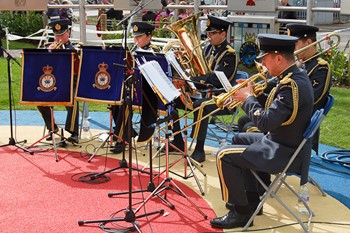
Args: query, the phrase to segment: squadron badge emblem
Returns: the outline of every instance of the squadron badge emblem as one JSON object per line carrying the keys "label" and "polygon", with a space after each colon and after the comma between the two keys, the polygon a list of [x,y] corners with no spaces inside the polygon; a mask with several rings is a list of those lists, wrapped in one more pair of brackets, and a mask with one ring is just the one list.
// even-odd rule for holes
{"label": "squadron badge emblem", "polygon": [[103,63],[98,65],[99,69],[99,70],[95,75],[95,82],[93,85],[94,88],[97,88],[102,90],[108,88],[108,89],[111,88],[110,83],[110,75],[107,71],[108,68],[108,64]]}
{"label": "squadron badge emblem", "polygon": [[39,87],[37,87],[37,89],[45,92],[49,92],[53,90],[56,91],[57,89],[57,87],[55,87],[56,83],[56,78],[52,73],[53,69],[52,66],[47,65],[42,68],[42,69],[44,73],[39,79]]}

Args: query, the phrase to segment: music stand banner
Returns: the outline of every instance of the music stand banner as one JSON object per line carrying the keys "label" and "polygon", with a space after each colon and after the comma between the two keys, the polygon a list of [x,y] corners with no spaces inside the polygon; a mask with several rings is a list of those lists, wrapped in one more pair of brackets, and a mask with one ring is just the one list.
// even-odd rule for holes
{"label": "music stand banner", "polygon": [[100,47],[83,47],[81,51],[81,59],[76,96],[76,100],[88,102],[103,103],[114,105],[121,104],[124,75],[124,68],[119,66],[124,64],[125,50],[120,48],[114,48],[104,50]]}
{"label": "music stand banner", "polygon": [[74,56],[76,52],[75,50],[53,50],[50,52],[45,49],[24,49],[22,57],[22,70],[21,83],[20,104],[26,105],[53,106],[58,105],[69,106],[73,105],[73,90],[74,68]]}

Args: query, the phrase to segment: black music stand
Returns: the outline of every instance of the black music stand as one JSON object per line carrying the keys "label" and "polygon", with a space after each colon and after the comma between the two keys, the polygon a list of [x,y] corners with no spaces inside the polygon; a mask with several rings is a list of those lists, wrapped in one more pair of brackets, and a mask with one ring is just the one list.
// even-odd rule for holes
{"label": "black music stand", "polygon": [[[124,213],[124,217],[119,217],[107,219],[93,220],[79,220],[77,225],[81,226],[85,224],[94,223],[99,223],[100,228],[104,228],[106,223],[117,222],[126,222],[131,224],[131,227],[123,231],[113,231],[116,232],[127,232],[135,230],[141,232],[138,224],[136,221],[136,219],[156,214],[164,214],[164,209],[143,214],[137,216],[138,208],[136,212],[132,208],[132,171],[133,169],[131,165],[129,165],[129,186],[128,195],[129,193],[128,202],[128,207],[126,207]],[[130,55],[127,49],[127,32],[128,20],[138,12],[142,10],[146,6],[154,0],[151,0],[145,4],[140,5],[133,10],[129,16],[120,21],[118,25],[123,24],[124,28],[124,38],[126,53],[126,55]],[[126,92],[124,101],[130,113],[131,113],[132,109],[132,94],[131,90],[133,75],[128,76],[130,77],[125,77],[125,81]],[[129,145],[129,164],[132,160],[132,145],[131,141],[132,127],[132,123],[131,114],[128,114],[128,121],[127,125],[128,135],[127,134]],[[130,65],[126,59],[127,67],[125,68],[131,69],[131,63]],[[125,148],[125,143],[123,143],[123,147]],[[125,151],[123,150],[123,156]]]}
{"label": "black music stand", "polygon": [[22,150],[31,154],[34,152],[26,148],[24,148],[16,144],[22,143],[26,143],[27,141],[28,140],[24,140],[17,142],[14,138],[13,131],[13,127],[12,108],[12,88],[11,81],[12,83],[11,70],[11,65],[10,60],[12,60],[21,67],[21,64],[9,53],[4,49],[1,47],[0,47],[3,52],[7,55],[6,60],[7,58],[7,65],[8,81],[9,101],[10,121],[10,135],[9,142],[8,144],[0,145],[0,147],[10,146],[14,146]]}

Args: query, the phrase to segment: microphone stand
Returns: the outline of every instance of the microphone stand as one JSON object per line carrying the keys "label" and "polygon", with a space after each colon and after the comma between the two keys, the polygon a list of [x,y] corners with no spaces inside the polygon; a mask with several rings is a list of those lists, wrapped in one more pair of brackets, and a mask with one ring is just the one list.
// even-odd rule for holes
{"label": "microphone stand", "polygon": [[[129,155],[129,188],[128,192],[129,196],[128,201],[129,202],[128,207],[126,207],[124,211],[125,217],[117,217],[108,219],[94,220],[79,220],[78,223],[79,226],[90,223],[99,223],[100,228],[104,229],[107,223],[123,221],[131,224],[132,226],[122,231],[115,231],[118,232],[127,232],[135,230],[138,232],[141,232],[139,225],[136,221],[137,218],[145,217],[156,214],[163,214],[165,210],[161,209],[160,210],[142,214],[137,216],[136,213],[140,210],[139,208],[135,211],[131,208],[133,207],[132,202],[132,171],[133,169],[131,165],[132,159],[132,145],[131,141],[132,127],[132,118],[131,114],[132,108],[132,96],[131,92],[133,77],[132,73],[129,77],[125,78],[124,82],[126,89],[125,99],[125,103],[129,111],[127,123],[127,127],[128,133],[127,138],[129,149],[128,153]],[[124,43],[126,54],[125,62],[128,67],[125,71],[125,76],[128,72],[127,69],[131,70],[131,65],[127,59],[130,54],[127,47],[127,31],[128,19],[130,18],[142,9],[151,2],[154,0],[150,0],[150,1],[142,6],[136,7],[130,15],[121,21],[118,25],[123,23],[125,31],[124,34]],[[125,143],[123,141],[123,159],[124,157],[125,147]]]}
{"label": "microphone stand", "polygon": [[35,153],[34,152],[30,150],[17,145],[19,143],[25,143],[28,141],[26,140],[25,140],[18,142],[14,139],[13,132],[13,127],[12,108],[12,88],[11,81],[12,83],[11,71],[11,67],[10,60],[12,60],[18,64],[21,68],[21,65],[11,54],[7,52],[4,48],[0,47],[3,52],[7,55],[6,60],[7,58],[7,64],[8,82],[9,100],[10,120],[10,135],[9,142],[8,144],[0,145],[0,147],[10,146],[14,146],[22,150],[31,154]]}

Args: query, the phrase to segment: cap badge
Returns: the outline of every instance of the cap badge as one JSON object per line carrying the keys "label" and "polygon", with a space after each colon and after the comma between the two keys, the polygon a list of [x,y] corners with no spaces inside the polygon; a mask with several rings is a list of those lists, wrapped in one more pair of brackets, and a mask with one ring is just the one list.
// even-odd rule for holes
{"label": "cap badge", "polygon": [[137,25],[134,25],[133,30],[135,32],[137,32],[139,29]]}
{"label": "cap badge", "polygon": [[60,24],[56,24],[55,26],[55,30],[58,31],[62,30],[61,29],[61,25]]}
{"label": "cap badge", "polygon": [[210,19],[208,19],[207,22],[207,27],[209,27],[211,22],[210,23]]}
{"label": "cap badge", "polygon": [[289,28],[287,30],[287,35],[290,36],[291,36],[291,32]]}

